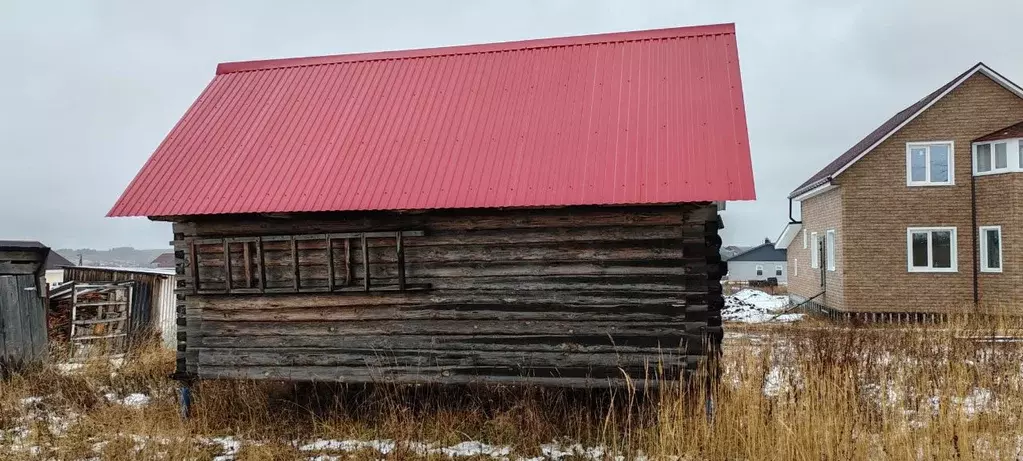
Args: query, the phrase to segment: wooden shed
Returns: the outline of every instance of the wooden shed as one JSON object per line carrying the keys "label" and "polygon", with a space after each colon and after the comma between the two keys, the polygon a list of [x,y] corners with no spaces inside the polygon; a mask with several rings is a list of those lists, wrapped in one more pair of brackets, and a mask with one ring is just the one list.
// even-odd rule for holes
{"label": "wooden shed", "polygon": [[10,366],[18,366],[39,361],[45,358],[47,350],[47,336],[45,299],[47,286],[45,282],[45,263],[51,250],[38,242],[22,241],[0,241],[0,371]]}
{"label": "wooden shed", "polygon": [[216,77],[152,156],[111,211],[110,216],[142,216],[173,222],[178,288],[178,376],[183,379],[232,378],[357,382],[526,383],[566,386],[603,386],[677,377],[695,368],[721,340],[720,202],[755,198],[733,25],[718,25],[434,49],[220,64]]}

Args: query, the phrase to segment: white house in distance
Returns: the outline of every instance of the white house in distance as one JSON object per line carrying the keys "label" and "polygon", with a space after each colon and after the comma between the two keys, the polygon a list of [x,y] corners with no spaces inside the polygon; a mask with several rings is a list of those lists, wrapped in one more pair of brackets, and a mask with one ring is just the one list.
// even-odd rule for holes
{"label": "white house in distance", "polygon": [[764,243],[739,254],[728,259],[728,280],[735,281],[765,281],[771,278],[776,278],[779,284],[787,284],[787,251],[783,248],[778,248],[769,239],[765,239]]}

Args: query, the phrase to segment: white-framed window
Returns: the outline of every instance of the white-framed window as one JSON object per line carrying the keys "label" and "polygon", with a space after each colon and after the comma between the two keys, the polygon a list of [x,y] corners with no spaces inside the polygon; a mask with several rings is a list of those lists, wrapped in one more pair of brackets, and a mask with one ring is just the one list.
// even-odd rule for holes
{"label": "white-framed window", "polygon": [[755,267],[757,276],[763,276],[764,267],[761,265],[756,265]]}
{"label": "white-framed window", "polygon": [[1023,171],[1023,139],[1007,139],[973,144],[973,175],[979,176],[1018,171]]}
{"label": "white-framed window", "polygon": [[796,277],[798,277],[798,266],[799,268],[798,262],[798,258],[794,258],[793,269],[793,275]]}
{"label": "white-framed window", "polygon": [[1018,149],[1018,163],[1017,165],[1021,168],[1023,168],[1023,139],[1019,139],[1018,141],[1017,139]]}
{"label": "white-framed window", "polygon": [[912,227],[907,229],[907,264],[909,272],[957,272],[957,232],[955,227]]}
{"label": "white-framed window", "polygon": [[998,142],[979,143],[974,145],[974,174],[979,175],[1006,172],[1010,170],[1009,164],[1008,147],[1009,143],[1006,141],[996,141]]}
{"label": "white-framed window", "polygon": [[1003,260],[1002,253],[1002,243],[1001,226],[982,226],[979,228],[980,238],[980,258],[981,264],[980,268],[981,272],[987,272],[998,273],[1002,272],[1002,264]]}
{"label": "white-framed window", "polygon": [[[807,230],[803,228],[802,233],[802,237],[803,249],[807,249],[808,247],[808,241]],[[1021,158],[1023,158],[1023,150],[1021,150]]]}
{"label": "white-framed window", "polygon": [[820,267],[819,254],[819,241],[817,232],[812,232],[810,240],[812,245],[811,252],[811,268],[816,269]]}
{"label": "white-framed window", "polygon": [[826,265],[828,271],[836,271],[836,234],[834,229],[826,230],[826,238],[825,242],[826,250],[826,259],[827,257]]}
{"label": "white-framed window", "polygon": [[775,276],[777,277],[781,277],[783,274],[783,266],[781,265],[776,265],[775,268]]}
{"label": "white-framed window", "polygon": [[942,141],[938,142],[919,142],[907,143],[906,151],[907,159],[907,186],[918,186],[954,185],[954,143],[950,141]]}

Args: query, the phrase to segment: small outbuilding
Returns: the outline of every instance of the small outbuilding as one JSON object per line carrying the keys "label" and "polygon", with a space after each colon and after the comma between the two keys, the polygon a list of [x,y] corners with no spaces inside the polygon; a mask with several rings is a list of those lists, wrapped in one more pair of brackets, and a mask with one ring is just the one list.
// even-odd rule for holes
{"label": "small outbuilding", "polygon": [[443,48],[220,64],[213,80],[149,160],[108,214],[171,221],[177,271],[178,377],[184,380],[220,378],[361,382],[454,383],[485,382],[594,386],[656,383],[694,369],[720,345],[722,299],[719,212],[723,201],[755,198],[734,26],[717,25]]}
{"label": "small outbuilding", "polygon": [[6,369],[39,361],[45,358],[47,350],[47,335],[45,298],[47,294],[47,285],[45,281],[46,262],[51,252],[49,248],[37,242],[25,241],[0,241],[0,376]]}

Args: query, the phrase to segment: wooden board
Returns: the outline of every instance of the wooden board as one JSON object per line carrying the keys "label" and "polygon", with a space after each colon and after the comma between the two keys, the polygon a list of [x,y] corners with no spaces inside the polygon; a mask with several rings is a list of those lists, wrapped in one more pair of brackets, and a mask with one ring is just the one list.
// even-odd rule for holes
{"label": "wooden board", "polygon": [[39,294],[35,275],[0,275],[0,359],[12,363],[21,364],[34,362],[44,358],[47,347],[47,330],[43,300]]}

